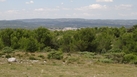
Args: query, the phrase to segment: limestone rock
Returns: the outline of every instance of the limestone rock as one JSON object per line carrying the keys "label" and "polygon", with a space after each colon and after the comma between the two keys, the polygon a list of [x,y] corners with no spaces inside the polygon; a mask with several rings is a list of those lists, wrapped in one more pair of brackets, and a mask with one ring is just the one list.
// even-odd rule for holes
{"label": "limestone rock", "polygon": [[13,58],[8,58],[8,62],[16,62],[16,58],[12,57]]}

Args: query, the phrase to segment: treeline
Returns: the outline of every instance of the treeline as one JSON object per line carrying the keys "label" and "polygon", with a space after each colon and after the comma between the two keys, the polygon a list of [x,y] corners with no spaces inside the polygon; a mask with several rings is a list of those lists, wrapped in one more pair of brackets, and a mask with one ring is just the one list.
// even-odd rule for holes
{"label": "treeline", "polygon": [[23,50],[29,52],[33,52],[46,50],[51,49],[56,50],[60,50],[64,52],[79,52],[77,51],[86,52],[104,53],[109,52],[118,52],[133,53],[137,53],[137,25],[134,25],[133,27],[126,29],[128,28],[123,27],[119,28],[109,27],[100,27],[88,28],[84,28],[76,30],[62,31],[51,31],[46,28],[42,27],[32,30],[24,29],[13,29],[9,28],[3,29],[0,30],[0,48],[1,50],[6,47],[9,47],[15,50],[17,49],[19,50]]}

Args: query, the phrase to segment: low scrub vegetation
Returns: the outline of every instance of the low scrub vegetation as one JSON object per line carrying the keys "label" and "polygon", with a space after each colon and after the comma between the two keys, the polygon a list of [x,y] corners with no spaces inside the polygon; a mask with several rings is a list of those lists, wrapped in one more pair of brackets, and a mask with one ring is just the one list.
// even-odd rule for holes
{"label": "low scrub vegetation", "polygon": [[52,51],[47,55],[48,59],[55,59],[59,60],[63,59],[63,53],[60,51]]}
{"label": "low scrub vegetation", "polygon": [[[29,59],[47,59],[62,60],[66,60],[71,63],[74,62],[79,61],[79,63],[82,59],[87,59],[95,61],[103,62],[108,63],[128,63],[137,64],[137,42],[136,44],[137,38],[137,25],[135,25],[130,28],[120,27],[121,28],[111,27],[104,27],[86,28],[82,28],[77,30],[59,31],[51,31],[46,28],[42,27],[37,28],[32,30],[24,29],[13,29],[9,28],[3,29],[0,30],[0,57],[4,57],[8,58],[10,57],[17,56],[21,58],[29,56],[28,60]],[[77,53],[81,58],[80,58],[71,57],[71,53]],[[35,54],[36,52],[47,53],[47,55],[33,55],[33,53]],[[25,55],[19,54],[13,54],[18,52],[23,51],[21,52],[26,54]],[[70,55],[63,55],[66,53],[70,54]],[[32,54],[27,54],[30,53]]]}

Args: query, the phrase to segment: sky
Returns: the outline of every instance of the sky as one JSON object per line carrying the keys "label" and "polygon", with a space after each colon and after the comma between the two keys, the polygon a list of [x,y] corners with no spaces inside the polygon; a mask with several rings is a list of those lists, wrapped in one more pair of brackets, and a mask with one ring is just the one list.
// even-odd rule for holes
{"label": "sky", "polygon": [[50,19],[59,18],[76,18],[93,19],[137,19],[137,0],[0,0],[0,20],[6,20],[23,19],[41,18],[52,18]]}

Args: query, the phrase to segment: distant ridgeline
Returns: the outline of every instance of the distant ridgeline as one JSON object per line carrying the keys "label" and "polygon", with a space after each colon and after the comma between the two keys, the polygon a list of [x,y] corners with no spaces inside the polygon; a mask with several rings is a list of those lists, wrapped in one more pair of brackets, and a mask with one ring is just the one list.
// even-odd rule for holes
{"label": "distant ridgeline", "polygon": [[60,19],[27,19],[11,20],[1,20],[0,23],[0,28],[25,28],[30,29],[37,28],[41,26],[49,28],[61,28],[70,27],[74,28],[89,27],[100,27],[104,26],[113,27],[121,27],[123,26],[127,28],[137,24],[137,20],[119,20],[105,19],[107,20],[103,19],[104,20],[98,19],[88,19],[72,18],[73,19],[69,18],[62,18]]}

